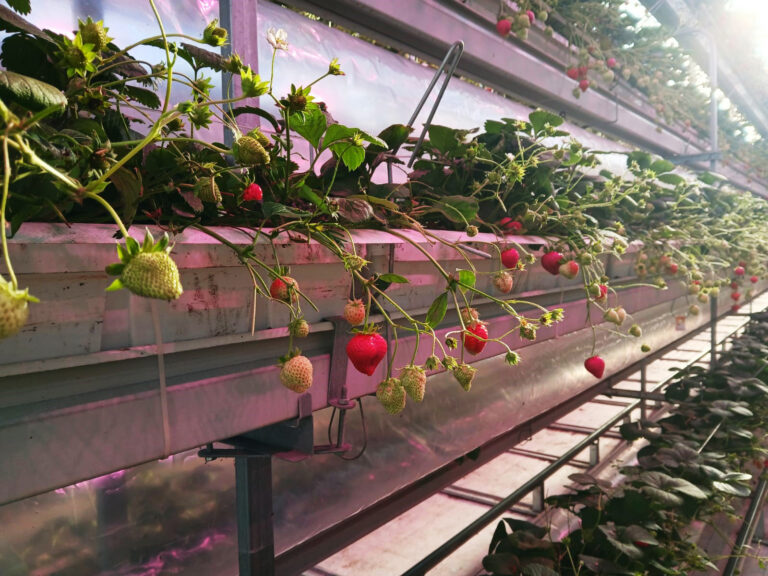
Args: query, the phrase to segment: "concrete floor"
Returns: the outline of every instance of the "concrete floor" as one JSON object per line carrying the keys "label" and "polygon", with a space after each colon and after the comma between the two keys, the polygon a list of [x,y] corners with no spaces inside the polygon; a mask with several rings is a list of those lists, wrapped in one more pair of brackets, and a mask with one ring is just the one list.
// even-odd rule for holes
{"label": "concrete floor", "polygon": [[[546,456],[559,456],[581,440],[589,431],[621,410],[630,399],[598,397],[560,419],[554,427],[544,430],[455,483],[451,488],[435,495],[306,572],[305,576],[391,576],[402,573],[486,511],[493,502],[505,497],[550,463]],[[476,576],[483,573],[481,562],[499,520],[495,520],[428,573],[441,576]],[[670,375],[670,370],[687,363],[709,348],[709,335],[706,331],[647,367],[649,389]],[[604,436],[600,441],[600,454],[603,459],[618,447],[622,452],[613,454],[616,460],[599,464],[599,476],[618,481],[617,465],[632,460],[637,447],[619,446],[621,440]],[[586,451],[576,457],[575,465],[565,465],[547,480],[544,491],[547,496],[567,491],[570,485],[569,475],[587,469],[578,462],[587,462],[589,455]],[[507,516],[530,520],[538,516],[531,511],[532,497],[529,493]],[[768,574],[757,559],[747,559],[741,575],[752,576]],[[729,317],[721,322],[722,332],[745,324],[745,317]],[[640,390],[639,376],[635,375],[616,386],[626,390]],[[758,546],[754,548],[755,556],[768,556],[768,546]],[[755,310],[768,305],[768,296],[755,303]],[[584,432],[563,430],[562,425],[585,428]],[[466,499],[467,492],[473,498],[486,499],[488,503],[480,503]],[[697,364],[708,365],[708,358]]]}

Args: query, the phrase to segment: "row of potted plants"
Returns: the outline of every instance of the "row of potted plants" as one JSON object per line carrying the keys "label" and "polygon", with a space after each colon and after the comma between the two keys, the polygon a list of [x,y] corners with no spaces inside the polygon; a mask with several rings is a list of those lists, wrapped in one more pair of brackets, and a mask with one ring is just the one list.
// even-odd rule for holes
{"label": "row of potted plants", "polygon": [[548,527],[508,518],[499,523],[483,565],[491,575],[621,574],[682,575],[714,569],[719,551],[704,550],[695,543],[696,526],[707,523],[716,526],[725,515],[737,515],[738,499],[750,496],[753,473],[761,474],[767,451],[760,431],[768,410],[765,339],[768,334],[768,322],[752,323],[713,372],[695,366],[679,372],[664,394],[673,407],[659,420],[624,423],[620,429],[626,441],[645,440],[637,455],[637,464],[621,467],[622,481],[618,485],[583,472],[569,476],[576,486],[572,492],[547,498],[547,517],[554,510],[564,511],[567,523],[559,539]]}
{"label": "row of potted plants", "polygon": [[[392,414],[401,411],[407,399],[423,400],[427,371],[442,367],[451,370],[459,384],[469,391],[477,370],[467,361],[492,341],[502,347],[511,366],[520,360],[505,340],[513,332],[534,341],[537,329],[562,320],[561,308],[546,309],[512,297],[516,273],[538,264],[534,255],[515,240],[532,233],[549,239],[540,263],[548,273],[582,281],[594,330],[608,328],[628,337],[643,335],[619,304],[605,271],[605,257],[621,257],[631,242],[638,246],[637,283],[663,289],[670,280],[687,285],[693,314],[724,285],[731,285],[735,306],[752,295],[747,287],[765,273],[762,255],[768,238],[759,223],[768,211],[765,201],[730,190],[713,174],[702,174],[696,182],[673,172],[674,165],[639,151],[628,155],[626,175],[600,169],[601,152],[588,149],[561,130],[561,117],[538,109],[525,120],[488,120],[481,131],[432,126],[405,183],[382,183],[380,175],[385,166],[406,170],[397,152],[415,147],[409,125],[392,125],[376,135],[335,122],[323,103],[314,100],[312,89],[317,82],[345,73],[334,59],[323,75],[282,95],[272,93],[279,53],[288,47],[286,31],[270,29],[267,39],[273,50],[269,79],[265,81],[236,55],[224,58],[198,45],[222,46],[228,34],[213,20],[198,38],[166,33],[153,0],[148,0],[157,18],[159,33],[122,49],[114,44],[102,22],[82,21],[72,37],[37,28],[6,8],[0,14],[11,34],[2,43],[0,82],[0,117],[4,166],[0,226],[13,234],[27,221],[100,222],[110,218],[117,226],[117,261],[105,270],[116,278],[107,290],[127,289],[139,296],[172,301],[183,292],[170,238],[186,228],[198,229],[230,248],[251,275],[256,296],[282,303],[289,312],[290,347],[281,361],[281,382],[299,394],[312,386],[313,364],[294,344],[312,329],[301,313],[302,304],[315,307],[277,257],[269,264],[255,252],[256,242],[316,242],[340,260],[356,288],[343,313],[353,333],[346,352],[357,371],[370,376],[387,354],[388,345],[371,318],[391,326],[396,348],[398,333],[414,334],[433,351],[422,367],[411,362],[394,374],[391,366],[376,395]],[[350,231],[361,228],[380,229],[421,251],[446,284],[425,315],[414,314],[387,289],[393,284],[408,284],[408,277],[373,269],[357,251]],[[11,337],[23,327],[35,298],[18,282],[3,235],[5,275],[0,282],[0,337]],[[482,240],[494,259],[493,294],[478,287],[478,272],[469,255],[480,231],[494,233],[495,241]],[[499,315],[511,315],[518,322],[513,330],[492,339],[472,303],[495,302]],[[213,100],[210,73],[229,70],[240,85],[240,96]],[[445,245],[465,258],[466,268],[448,271],[423,244]],[[195,132],[219,121],[234,134],[233,146],[199,139]],[[166,59],[154,65],[131,58],[131,50],[139,46],[155,46]],[[151,224],[166,232],[161,238],[133,238],[128,227]],[[225,225],[248,233],[253,244],[234,244],[216,230]],[[440,339],[435,331],[452,306],[459,329]],[[244,115],[257,115],[269,129],[241,132],[237,119]],[[606,365],[595,349],[584,367],[599,379]],[[189,100],[174,104],[170,97],[173,83],[189,88]],[[271,99],[281,113],[277,118],[258,106],[257,98]],[[309,157],[301,156],[295,143],[301,138],[312,148]],[[176,71],[179,58],[191,64],[192,77]],[[448,240],[439,230],[464,231],[461,240]],[[536,316],[519,312],[524,305],[540,309]],[[418,243],[403,230],[416,231],[424,240]]]}

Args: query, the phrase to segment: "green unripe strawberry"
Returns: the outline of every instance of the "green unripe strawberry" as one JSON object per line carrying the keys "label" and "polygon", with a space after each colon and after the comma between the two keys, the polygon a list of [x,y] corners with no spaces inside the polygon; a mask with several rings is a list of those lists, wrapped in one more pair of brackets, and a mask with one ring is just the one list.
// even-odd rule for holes
{"label": "green unripe strawberry", "polygon": [[309,335],[310,331],[310,327],[307,321],[303,318],[298,318],[293,321],[288,326],[290,335],[300,338],[305,338]]}
{"label": "green unripe strawberry", "polygon": [[452,373],[465,391],[469,391],[476,373],[477,369],[467,364],[463,363],[453,368]]}
{"label": "green unripe strawberry", "polygon": [[408,365],[401,370],[400,375],[400,381],[406,392],[414,401],[421,402],[424,397],[427,377],[423,368],[413,365]]}
{"label": "green unripe strawberry", "polygon": [[28,318],[29,311],[28,304],[29,301],[38,301],[33,297],[29,296],[27,289],[23,291],[14,289],[11,283],[0,277],[0,339],[6,338],[15,334],[24,326]]}
{"label": "green unripe strawberry", "polygon": [[642,335],[642,331],[641,327],[637,324],[632,324],[629,330],[629,334],[635,337],[639,337]]}
{"label": "green unripe strawberry", "polygon": [[236,161],[240,164],[246,166],[259,166],[269,164],[270,160],[269,154],[264,147],[257,139],[250,136],[241,136],[233,146],[233,150]]}
{"label": "green unripe strawberry", "polygon": [[397,378],[388,378],[379,384],[376,391],[376,396],[379,401],[384,407],[389,414],[395,415],[401,412],[404,408],[406,404],[406,390]]}
{"label": "green unripe strawberry", "polygon": [[263,134],[260,129],[256,128],[248,132],[246,136],[254,139],[265,149],[269,148],[272,144],[267,136]]}
{"label": "green unripe strawberry", "polygon": [[120,277],[123,286],[136,295],[170,301],[178,298],[183,292],[178,269],[171,257],[164,251],[157,252],[142,252],[134,256],[125,266]]}
{"label": "green unripe strawberry", "polygon": [[201,177],[195,185],[195,193],[197,197],[204,202],[218,204],[223,200],[218,186],[213,177]]}
{"label": "green unripe strawberry", "polygon": [[306,357],[299,354],[297,349],[296,354],[283,363],[280,373],[280,379],[282,384],[287,388],[297,393],[304,393],[311,387],[313,379],[313,366],[310,360]]}
{"label": "green unripe strawberry", "polygon": [[100,52],[106,49],[108,44],[112,39],[107,35],[108,29],[103,26],[103,21],[93,21],[89,15],[85,22],[78,20],[78,26],[81,37],[84,44],[92,44],[94,52]]}

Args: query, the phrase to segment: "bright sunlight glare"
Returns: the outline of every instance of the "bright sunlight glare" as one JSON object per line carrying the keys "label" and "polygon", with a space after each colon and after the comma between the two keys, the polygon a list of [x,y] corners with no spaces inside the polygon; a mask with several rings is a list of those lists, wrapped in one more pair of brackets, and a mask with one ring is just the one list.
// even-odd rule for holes
{"label": "bright sunlight glare", "polygon": [[751,35],[756,54],[768,65],[768,37],[762,32],[768,28],[768,3],[764,0],[729,0],[726,4],[726,9],[731,12],[742,17],[745,24],[744,30]]}

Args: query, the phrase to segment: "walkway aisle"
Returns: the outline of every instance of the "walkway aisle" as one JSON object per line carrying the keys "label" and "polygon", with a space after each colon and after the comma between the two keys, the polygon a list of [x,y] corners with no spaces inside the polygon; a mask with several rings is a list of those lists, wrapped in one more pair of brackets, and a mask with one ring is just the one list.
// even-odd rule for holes
{"label": "walkway aisle", "polygon": [[[306,572],[304,576],[391,576],[401,574],[460,530],[592,432],[596,423],[604,423],[632,402],[629,398],[598,396],[540,432],[373,532]],[[553,475],[545,484],[546,496],[566,492],[571,484],[567,477],[575,472],[589,471],[614,482],[621,480],[616,468],[633,459],[638,446],[628,446],[622,443],[616,429],[600,438],[599,451],[601,461],[596,468],[590,468],[588,449]],[[475,576],[482,573],[481,560],[486,553],[493,532],[498,522],[494,521],[429,573],[441,576]],[[710,341],[709,331],[705,331],[647,366],[648,391],[670,376],[670,369],[683,366],[708,350]],[[531,520],[539,515],[533,511],[533,499],[530,493],[505,516]],[[747,323],[747,317],[731,316],[718,323],[719,337]],[[617,389],[640,391],[639,373],[617,385]],[[753,303],[755,311],[768,305],[768,295]],[[707,366],[710,357],[706,356],[698,365]],[[632,420],[639,418],[639,409],[633,412]],[[720,349],[729,348],[727,342]],[[762,571],[748,574],[766,574]]]}

